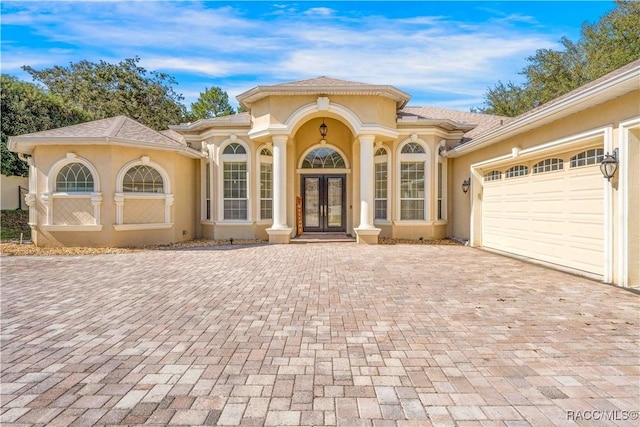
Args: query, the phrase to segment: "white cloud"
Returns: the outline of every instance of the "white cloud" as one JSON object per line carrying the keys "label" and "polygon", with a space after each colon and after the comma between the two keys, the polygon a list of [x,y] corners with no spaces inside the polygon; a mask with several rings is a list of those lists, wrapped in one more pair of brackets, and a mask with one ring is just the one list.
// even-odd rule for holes
{"label": "white cloud", "polygon": [[[137,55],[146,69],[175,73],[186,98],[196,96],[207,84],[196,89],[193,82],[212,81],[208,86],[221,86],[232,97],[256,85],[328,75],[338,78],[381,84],[391,84],[412,94],[416,104],[427,104],[434,94],[452,94],[453,104],[463,105],[462,98],[476,104],[488,87],[500,81],[513,80],[525,64],[525,58],[540,48],[555,48],[557,36],[537,33],[527,25],[536,24],[531,16],[495,13],[493,19],[468,23],[437,14],[395,19],[373,14],[366,16],[360,11],[349,12],[338,8],[314,7],[300,11],[295,3],[266,6],[260,2],[260,13],[255,13],[240,1],[231,7],[215,2],[109,2],[25,3],[7,10],[3,6],[3,70],[25,64],[40,67],[67,64],[71,61],[103,59],[117,61]],[[22,46],[4,28],[8,26],[30,30],[43,45],[50,43],[65,47],[59,52]]]}

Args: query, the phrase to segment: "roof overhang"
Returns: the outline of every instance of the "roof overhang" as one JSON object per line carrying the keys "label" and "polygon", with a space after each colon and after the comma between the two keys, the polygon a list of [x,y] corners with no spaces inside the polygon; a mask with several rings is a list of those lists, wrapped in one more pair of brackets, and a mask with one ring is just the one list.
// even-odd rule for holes
{"label": "roof overhang", "polygon": [[206,157],[206,155],[187,146],[164,146],[150,143],[119,138],[107,137],[35,137],[18,136],[9,138],[8,145],[9,150],[18,153],[27,154],[31,155],[35,147],[40,145],[51,146],[85,146],[89,145],[94,146],[120,146],[153,149],[153,150],[174,152],[189,158],[197,159]]}
{"label": "roof overhang", "polygon": [[249,109],[251,104],[259,100],[269,96],[302,96],[306,95],[319,96],[381,96],[393,100],[396,104],[398,110],[404,108],[410,99],[410,95],[390,85],[310,85],[306,86],[290,85],[286,85],[263,86],[257,86],[241,94],[236,97],[240,104]]}
{"label": "roof overhang", "polygon": [[515,118],[504,125],[480,135],[469,142],[450,149],[444,153],[445,157],[454,158],[459,157],[549,123],[569,116],[578,112],[598,105],[640,89],[640,64],[609,78],[597,80],[585,88],[579,89]]}

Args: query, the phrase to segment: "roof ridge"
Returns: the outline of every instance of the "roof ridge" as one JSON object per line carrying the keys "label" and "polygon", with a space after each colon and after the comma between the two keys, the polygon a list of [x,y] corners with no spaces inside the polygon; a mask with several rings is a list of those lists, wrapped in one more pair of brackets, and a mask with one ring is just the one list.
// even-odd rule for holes
{"label": "roof ridge", "polygon": [[116,137],[118,133],[128,118],[128,117],[124,115],[120,115],[115,117],[114,123],[110,126],[106,133],[108,136],[112,137]]}

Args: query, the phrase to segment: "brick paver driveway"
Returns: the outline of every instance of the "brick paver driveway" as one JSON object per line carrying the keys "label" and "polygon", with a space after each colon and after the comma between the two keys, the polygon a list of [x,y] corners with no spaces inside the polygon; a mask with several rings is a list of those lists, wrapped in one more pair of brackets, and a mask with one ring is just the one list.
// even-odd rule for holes
{"label": "brick paver driveway", "polygon": [[2,424],[90,425],[95,424],[282,425],[466,426],[635,425],[640,395],[639,296],[631,292],[466,247],[410,245],[368,247],[342,243],[213,248],[194,250],[150,251],[130,254],[64,257],[2,257]]}

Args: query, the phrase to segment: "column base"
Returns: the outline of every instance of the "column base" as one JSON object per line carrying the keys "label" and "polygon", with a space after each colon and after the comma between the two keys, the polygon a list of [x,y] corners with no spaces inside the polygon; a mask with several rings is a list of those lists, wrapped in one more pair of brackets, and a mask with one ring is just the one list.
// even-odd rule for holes
{"label": "column base", "polygon": [[265,230],[269,236],[269,244],[288,244],[290,243],[292,228],[269,228]]}
{"label": "column base", "polygon": [[356,240],[357,244],[363,244],[374,245],[378,244],[378,237],[381,231],[381,228],[355,228],[354,230],[356,234]]}

